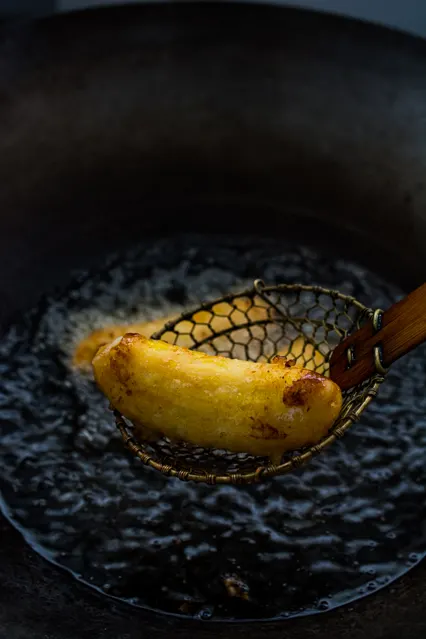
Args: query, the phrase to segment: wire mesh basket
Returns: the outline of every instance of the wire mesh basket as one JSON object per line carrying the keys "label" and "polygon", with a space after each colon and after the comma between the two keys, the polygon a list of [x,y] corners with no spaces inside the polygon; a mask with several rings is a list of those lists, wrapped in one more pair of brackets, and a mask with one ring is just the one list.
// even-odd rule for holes
{"label": "wire mesh basket", "polygon": [[[284,284],[267,287],[258,279],[252,288],[205,304],[195,310],[183,313],[152,336],[172,344],[202,351],[209,354],[260,362],[268,362],[278,355],[325,376],[329,376],[329,359],[334,347],[373,316],[374,310],[366,307],[352,297],[322,287]],[[189,480],[214,484],[221,483],[246,484],[286,473],[306,463],[345,433],[375,396],[384,377],[375,375],[365,382],[343,393],[342,410],[328,434],[318,444],[283,455],[280,464],[272,464],[268,458],[220,450],[205,449],[183,442],[172,442],[164,437],[155,442],[142,441],[134,427],[118,412],[114,411],[116,422],[126,446],[146,464],[167,475]]]}

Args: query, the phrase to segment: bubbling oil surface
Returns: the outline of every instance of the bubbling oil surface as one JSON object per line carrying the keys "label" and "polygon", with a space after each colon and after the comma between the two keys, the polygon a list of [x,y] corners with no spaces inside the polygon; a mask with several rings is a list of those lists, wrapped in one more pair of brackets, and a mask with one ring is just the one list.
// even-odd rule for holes
{"label": "bubbling oil surface", "polygon": [[259,276],[268,283],[297,282],[334,287],[372,307],[388,307],[402,292],[362,267],[271,240],[192,237],[143,243],[127,253],[110,258],[102,269],[77,277],[63,294],[45,299],[6,331],[0,345],[0,429],[0,483],[4,509],[38,551],[65,567],[87,583],[134,605],[206,619],[265,619],[315,613],[346,603],[386,585],[420,560],[426,551],[426,439],[425,350],[418,350],[393,367],[377,399],[345,437],[303,469],[261,485],[244,487],[194,485],[166,478],[143,466],[124,449],[105,401],[89,376],[71,370],[70,359],[75,344],[93,329],[110,323],[165,316],[249,284]]}

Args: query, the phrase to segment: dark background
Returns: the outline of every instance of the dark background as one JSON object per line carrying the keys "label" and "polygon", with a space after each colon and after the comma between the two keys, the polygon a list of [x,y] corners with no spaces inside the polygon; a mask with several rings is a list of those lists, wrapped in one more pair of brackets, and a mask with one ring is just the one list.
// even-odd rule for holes
{"label": "dark background", "polygon": [[11,15],[29,15],[33,16],[44,15],[54,12],[57,7],[57,3],[56,0],[0,0],[0,17]]}
{"label": "dark background", "polygon": [[[251,0],[255,2],[297,6],[299,7],[338,13],[344,15],[379,23],[426,37],[426,0],[269,0]],[[148,0],[0,0],[0,17],[9,16],[41,16],[76,9],[115,4],[132,4]],[[164,0],[150,0],[156,4]]]}

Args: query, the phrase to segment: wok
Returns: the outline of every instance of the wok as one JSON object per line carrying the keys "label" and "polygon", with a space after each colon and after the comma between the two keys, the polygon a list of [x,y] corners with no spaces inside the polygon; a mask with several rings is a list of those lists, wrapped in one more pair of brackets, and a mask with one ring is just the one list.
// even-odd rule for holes
{"label": "wok", "polygon": [[[0,320],[3,326],[48,290],[67,283],[72,269],[95,265],[107,252],[128,246],[138,237],[162,236],[188,232],[267,235],[324,246],[334,254],[360,261],[408,289],[425,280],[426,214],[426,44],[420,39],[354,21],[308,12],[267,6],[202,3],[146,6],[87,11],[36,22],[1,24],[0,50]],[[241,636],[359,638],[425,637],[426,630],[425,564],[421,564],[385,590],[329,613],[282,622],[243,624],[197,622],[135,609],[94,592],[40,557],[3,517],[0,524],[0,636],[36,638],[178,636],[216,637]]]}

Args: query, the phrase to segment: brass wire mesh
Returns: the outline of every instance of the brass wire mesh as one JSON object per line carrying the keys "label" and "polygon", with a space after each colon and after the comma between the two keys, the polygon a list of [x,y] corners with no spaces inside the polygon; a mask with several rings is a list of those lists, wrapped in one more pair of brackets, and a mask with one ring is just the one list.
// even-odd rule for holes
{"label": "brass wire mesh", "polygon": [[[352,297],[322,287],[284,284],[267,287],[258,279],[253,287],[237,295],[232,294],[205,304],[195,310],[183,313],[152,336],[176,345],[198,350],[211,354],[260,362],[271,361],[277,354],[295,360],[296,364],[329,376],[329,357],[336,345],[373,316],[374,310],[366,307]],[[376,394],[384,376],[375,375],[358,386],[343,393],[342,410],[328,434],[317,444],[283,455],[280,465],[273,465],[268,458],[220,450],[204,449],[184,442],[174,443],[166,438],[153,442],[138,441],[135,436],[132,425],[118,412],[114,411],[116,423],[126,446],[145,464],[166,475],[186,481],[204,482],[210,484],[248,484],[288,472],[306,463],[343,435],[358,418]]]}

